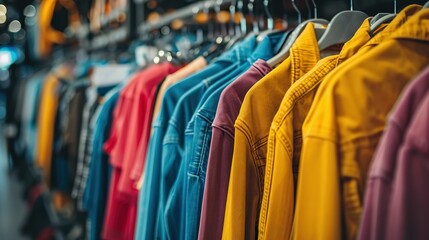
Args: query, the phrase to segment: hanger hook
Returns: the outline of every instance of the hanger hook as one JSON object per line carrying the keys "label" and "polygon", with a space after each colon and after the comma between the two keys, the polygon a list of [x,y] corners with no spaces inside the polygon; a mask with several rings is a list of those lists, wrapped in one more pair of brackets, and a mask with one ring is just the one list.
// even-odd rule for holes
{"label": "hanger hook", "polygon": [[236,0],[232,0],[230,3],[229,7],[230,17],[230,33],[228,34],[233,35],[235,33],[237,36],[237,31],[235,31],[235,22],[236,6]]}
{"label": "hanger hook", "polygon": [[301,21],[301,13],[295,2],[295,0],[291,0],[293,7],[297,13],[298,15],[298,22],[300,25]]}
{"label": "hanger hook", "polygon": [[309,0],[305,0],[307,11],[307,16],[308,14],[307,19],[311,19],[311,7],[308,1]]}
{"label": "hanger hook", "polygon": [[397,0],[395,0],[393,1],[394,5],[394,14],[397,14]]}
{"label": "hanger hook", "polygon": [[350,0],[350,11],[354,11],[354,1],[352,0]]}
{"label": "hanger hook", "polygon": [[243,10],[244,2],[243,0],[238,0],[237,5],[237,9],[240,14],[240,24],[241,32],[242,34],[246,34],[247,30],[247,25]]}
{"label": "hanger hook", "polygon": [[272,30],[274,27],[274,21],[271,13],[269,9],[269,0],[263,0],[264,9],[267,16],[267,28],[268,30]]}
{"label": "hanger hook", "polygon": [[251,15],[252,19],[253,28],[253,32],[257,33],[259,32],[259,28],[256,20],[255,8],[254,10],[255,3],[254,5],[255,0],[249,0],[248,4],[247,7],[248,5],[248,10]]}
{"label": "hanger hook", "polygon": [[314,13],[314,18],[317,19],[318,18],[317,14],[318,10],[317,12],[317,6],[315,2],[315,0],[312,0],[313,7]]}

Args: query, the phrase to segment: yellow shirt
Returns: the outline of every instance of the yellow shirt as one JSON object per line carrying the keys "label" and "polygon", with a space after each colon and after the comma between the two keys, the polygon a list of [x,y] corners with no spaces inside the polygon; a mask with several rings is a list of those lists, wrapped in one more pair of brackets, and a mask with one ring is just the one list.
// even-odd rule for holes
{"label": "yellow shirt", "polygon": [[270,125],[285,93],[292,83],[296,81],[313,67],[320,58],[313,24],[309,23],[290,50],[290,56],[271,72],[254,85],[245,96],[239,115],[235,123],[235,139],[229,186],[225,214],[223,233],[223,239],[255,239],[257,235],[257,227],[259,211],[259,207],[262,197],[267,140]]}
{"label": "yellow shirt", "polygon": [[272,123],[268,140],[268,148],[265,172],[265,178],[264,195],[261,207],[259,226],[259,239],[289,239],[293,221],[294,199],[294,194],[300,154],[302,142],[302,125],[307,114],[310,108],[319,85],[326,75],[346,60],[351,57],[365,44],[370,40],[370,19],[366,19],[351,40],[346,43],[339,54],[327,57],[319,61],[315,67],[292,86],[287,92],[283,99],[280,107]]}
{"label": "yellow shirt", "polygon": [[51,165],[53,149],[53,139],[55,122],[58,104],[58,99],[57,90],[60,84],[58,80],[54,74],[49,74],[45,81],[42,89],[39,110],[37,126],[37,136],[35,158],[36,163],[42,168],[43,176],[48,186],[50,185]]}
{"label": "yellow shirt", "polygon": [[413,12],[417,12],[389,37],[379,43],[380,39],[371,40],[367,46],[380,44],[364,54],[358,54],[346,64],[342,65],[325,78],[320,86],[308,115],[303,125],[303,143],[300,162],[300,172],[298,180],[296,209],[292,234],[294,239],[355,239],[357,235],[368,168],[374,152],[385,125],[386,117],[405,85],[429,63],[429,9],[418,11],[414,7]]}

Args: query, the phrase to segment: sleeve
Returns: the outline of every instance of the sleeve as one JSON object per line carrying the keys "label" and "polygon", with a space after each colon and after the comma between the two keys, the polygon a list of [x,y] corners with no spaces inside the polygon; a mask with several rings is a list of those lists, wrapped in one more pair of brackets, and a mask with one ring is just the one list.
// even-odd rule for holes
{"label": "sleeve", "polygon": [[386,239],[426,239],[429,234],[429,229],[426,227],[429,220],[429,208],[426,206],[429,201],[428,185],[429,179],[429,164],[428,160],[429,152],[429,125],[427,124],[429,120],[429,95],[426,95],[426,100],[420,105],[419,109],[414,115],[413,120],[406,134],[405,140],[399,151],[399,157],[392,187],[391,201],[389,205]]}
{"label": "sleeve", "polygon": [[224,220],[225,207],[226,205],[228,189],[233,151],[234,141],[233,137],[221,129],[214,126],[213,128],[212,137],[208,162],[206,180],[205,182],[199,233],[198,239],[221,239]]}

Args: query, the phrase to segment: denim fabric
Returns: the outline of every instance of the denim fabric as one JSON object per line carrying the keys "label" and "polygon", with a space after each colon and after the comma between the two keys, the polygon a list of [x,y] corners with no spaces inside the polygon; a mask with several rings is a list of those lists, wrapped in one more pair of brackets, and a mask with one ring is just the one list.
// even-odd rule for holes
{"label": "denim fabric", "polygon": [[240,67],[240,73],[231,78],[224,79],[209,88],[201,100],[199,106],[186,130],[187,140],[191,140],[193,143],[184,143],[191,148],[184,151],[191,154],[185,155],[185,161],[181,162],[187,166],[186,184],[187,190],[184,192],[186,201],[186,232],[185,239],[197,239],[198,237],[201,209],[201,205],[203,196],[208,156],[209,156],[211,138],[212,134],[212,124],[216,114],[216,111],[220,96],[223,90],[238,77],[250,68],[251,65],[258,59],[267,60],[273,56],[278,50],[284,41],[285,33],[280,33],[266,37],[257,47],[252,54]]}
{"label": "denim fabric", "polygon": [[202,82],[202,80],[210,77],[228,68],[234,68],[236,63],[240,58],[240,54],[248,50],[243,47],[248,44],[245,42],[237,45],[230,50],[226,52],[206,68],[199,72],[168,88],[162,101],[160,112],[153,125],[151,138],[149,144],[145,168],[143,178],[143,184],[140,192],[137,217],[136,235],[135,236],[136,239],[154,239],[155,235],[156,223],[158,219],[158,210],[160,203],[160,187],[161,169],[162,145],[165,134],[167,130],[167,126],[176,104],[186,91]]}
{"label": "denim fabric", "polygon": [[173,187],[174,183],[178,177],[178,170],[182,162],[184,150],[184,134],[186,126],[197,108],[200,99],[211,86],[223,81],[230,79],[240,73],[241,66],[248,56],[251,51],[256,45],[256,39],[253,37],[247,40],[243,46],[238,52],[238,59],[236,63],[221,71],[215,75],[207,79],[189,91],[180,99],[170,120],[163,143],[162,154],[161,182],[160,203],[158,214],[157,237],[163,239],[167,238],[171,239],[178,238],[183,239],[184,235],[184,228],[177,223],[181,216],[180,212],[183,208],[178,203],[182,192],[177,192]]}
{"label": "denim fabric", "polygon": [[[162,148],[161,172],[160,187],[160,203],[158,213],[157,238],[164,239],[168,236],[169,239],[173,239],[183,235],[180,234],[180,229],[179,221],[175,221],[173,226],[165,226],[166,222],[164,212],[167,206],[167,198],[169,194],[177,175],[183,153],[183,140],[181,136],[185,129],[184,123],[191,117],[198,103],[197,99],[202,95],[207,88],[205,84],[201,83],[185,94],[179,101],[171,119],[164,138]],[[194,101],[188,101],[192,99]]]}
{"label": "denim fabric", "polygon": [[245,95],[254,84],[268,74],[272,69],[264,60],[257,60],[252,67],[222,91],[217,108],[215,117],[213,121],[209,155],[207,163],[204,185],[204,190],[201,209],[199,228],[198,239],[203,240],[216,240],[222,238],[223,223],[228,187],[231,163],[234,147],[234,123],[239,113]]}
{"label": "denim fabric", "polygon": [[90,158],[89,174],[84,193],[83,206],[88,212],[88,223],[89,235],[88,239],[94,240],[99,239],[101,233],[108,190],[110,181],[111,167],[108,160],[108,155],[103,152],[103,144],[108,139],[113,116],[113,110],[116,104],[119,94],[120,86],[111,91],[106,95],[104,104],[100,105],[91,123],[91,129],[93,129],[93,133],[92,150]]}
{"label": "denim fabric", "polygon": [[[190,100],[189,95],[186,95],[181,99],[186,100],[176,106],[175,113],[170,121],[168,129],[164,139],[162,164],[161,189],[161,199],[161,203],[158,214],[160,224],[164,223],[172,228],[165,229],[159,228],[159,232],[166,232],[169,236],[184,236],[184,232],[179,233],[179,231],[184,229],[177,225],[179,216],[182,216],[184,211],[179,202],[183,200],[182,196],[185,191],[179,191],[172,187],[179,184],[173,182],[182,175],[178,174],[178,170],[182,164],[184,157],[185,150],[184,145],[184,135],[187,123],[188,123],[196,110],[201,98],[212,84],[216,85],[220,81],[224,81],[224,79],[231,79],[241,72],[242,67],[236,64],[227,68],[223,71],[215,76],[204,81],[190,91],[193,96]],[[186,167],[181,169],[186,177]],[[170,167],[170,163],[175,165]]]}

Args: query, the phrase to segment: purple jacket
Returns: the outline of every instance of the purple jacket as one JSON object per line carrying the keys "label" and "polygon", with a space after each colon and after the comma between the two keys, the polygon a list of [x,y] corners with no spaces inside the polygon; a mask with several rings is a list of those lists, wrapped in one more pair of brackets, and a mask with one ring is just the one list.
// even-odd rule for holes
{"label": "purple jacket", "polygon": [[429,228],[427,224],[429,220],[429,190],[428,186],[429,180],[429,167],[428,156],[429,146],[428,142],[429,136],[429,66],[405,89],[390,116],[387,128],[380,141],[372,163],[367,184],[363,213],[360,226],[359,239],[429,239]]}
{"label": "purple jacket", "polygon": [[234,140],[234,124],[239,112],[244,98],[249,89],[258,81],[272,70],[264,60],[258,60],[253,64],[251,68],[238,78],[223,91],[220,99],[213,124],[212,138],[210,148],[204,192],[198,239],[211,240],[209,239],[217,240],[222,238],[222,234],[229,179],[233,152]]}

